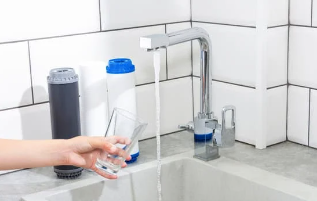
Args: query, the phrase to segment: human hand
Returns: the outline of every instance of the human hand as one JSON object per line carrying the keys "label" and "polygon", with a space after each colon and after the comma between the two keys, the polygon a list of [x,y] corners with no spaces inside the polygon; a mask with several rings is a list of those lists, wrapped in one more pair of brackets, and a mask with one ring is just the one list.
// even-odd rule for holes
{"label": "human hand", "polygon": [[[68,165],[72,165],[85,168],[90,169],[94,171],[100,175],[109,179],[116,179],[118,176],[107,174],[101,170],[95,167],[96,160],[100,157],[101,152],[104,151],[110,154],[121,156],[127,160],[131,160],[131,156],[129,155],[123,150],[114,145],[118,143],[121,144],[129,144],[131,143],[130,139],[118,136],[104,137],[94,137],[80,136],[67,140],[69,150],[66,151],[66,162]],[[123,168],[128,165],[124,162],[122,166]]]}

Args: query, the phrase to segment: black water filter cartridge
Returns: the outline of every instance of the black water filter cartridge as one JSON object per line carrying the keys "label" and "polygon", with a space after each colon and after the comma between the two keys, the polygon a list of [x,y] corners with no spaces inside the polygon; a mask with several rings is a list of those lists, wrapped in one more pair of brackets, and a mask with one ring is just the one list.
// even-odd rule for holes
{"label": "black water filter cartridge", "polygon": [[[47,79],[48,83],[49,101],[50,107],[51,121],[52,135],[53,139],[69,139],[81,135],[80,117],[80,113],[78,81],[78,76],[73,68],[57,68],[51,70],[49,75]],[[63,178],[68,179],[76,178],[81,175],[83,168],[73,166],[64,165],[60,166],[54,166],[54,171],[59,178]]]}

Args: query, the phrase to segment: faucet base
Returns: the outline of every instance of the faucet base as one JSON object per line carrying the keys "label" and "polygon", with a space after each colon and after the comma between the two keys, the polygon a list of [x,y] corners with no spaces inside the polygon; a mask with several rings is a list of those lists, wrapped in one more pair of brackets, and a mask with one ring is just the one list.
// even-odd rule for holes
{"label": "faucet base", "polygon": [[204,161],[208,161],[216,159],[220,157],[219,152],[219,148],[216,146],[212,146],[208,144],[202,143],[205,145],[201,146],[201,144],[198,148],[197,145],[196,147],[197,143],[195,143],[195,153],[193,157]]}

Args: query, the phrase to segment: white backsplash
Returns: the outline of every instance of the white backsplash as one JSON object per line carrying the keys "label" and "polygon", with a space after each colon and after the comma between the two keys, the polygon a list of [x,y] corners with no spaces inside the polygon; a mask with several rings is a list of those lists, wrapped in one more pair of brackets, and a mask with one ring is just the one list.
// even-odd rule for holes
{"label": "white backsplash", "polygon": [[[153,137],[154,131],[153,127],[155,119],[150,117],[154,115],[153,94],[154,71],[153,64],[153,55],[140,48],[139,43],[139,36],[174,31],[191,27],[190,18],[190,0],[167,0],[154,2],[145,0],[134,2],[123,0],[116,1],[96,0],[45,1],[33,0],[22,2],[17,0],[0,2],[0,69],[0,93],[2,97],[0,101],[0,138],[21,139],[51,139],[50,116],[47,87],[47,78],[50,69],[60,67],[73,67],[80,76],[78,65],[87,61],[101,61],[108,62],[109,59],[126,57],[131,59],[136,68],[136,80],[140,115],[150,122],[144,138]],[[171,48],[168,52],[162,48],[160,79],[162,83],[161,91],[162,97],[162,134],[178,131],[178,124],[192,120],[192,88],[191,42]],[[178,95],[170,96],[169,93]],[[99,93],[106,93],[104,90]]]}
{"label": "white backsplash", "polygon": [[[0,1],[0,67],[2,71],[0,75],[0,93],[3,97],[0,101],[0,137],[18,139],[46,139],[51,137],[46,77],[51,68],[69,66],[76,68],[80,62],[97,60],[107,62],[110,58],[125,57],[131,58],[136,67],[136,75],[138,102],[140,116],[148,120],[149,125],[143,139],[153,137],[155,128],[154,108],[154,74],[152,54],[139,48],[139,37],[144,35],[169,32],[195,27],[205,28],[210,35],[212,43],[212,61],[211,65],[213,82],[213,110],[218,117],[223,106],[229,104],[237,105],[237,140],[256,145],[257,120],[258,92],[257,84],[261,78],[257,76],[259,59],[257,45],[259,34],[257,13],[260,13],[254,0],[166,0],[158,1],[138,0],[134,1],[122,0],[115,1],[99,0],[71,0],[66,2],[60,0],[50,1],[31,0],[15,6],[18,0]],[[266,146],[287,140],[286,139],[317,148],[317,130],[312,122],[316,119],[317,95],[316,68],[317,58],[314,54],[317,46],[316,28],[312,26],[317,26],[316,3],[312,4],[312,0],[290,0],[290,7],[287,0],[266,0],[268,9],[267,24],[266,53],[265,61],[267,82],[266,101],[268,117],[274,113],[274,117],[267,120]],[[161,59],[162,129],[162,134],[178,131],[177,124],[189,122],[199,110],[199,81],[200,71],[198,42],[194,41],[162,49]]]}
{"label": "white backsplash", "polygon": [[317,59],[316,55],[317,47],[317,32],[316,28],[317,24],[317,2],[314,0],[290,0],[290,21],[289,44],[289,59],[288,80],[289,84],[288,99],[288,139],[297,143],[317,148],[316,111],[317,100],[316,96],[317,82],[316,78],[317,72]]}

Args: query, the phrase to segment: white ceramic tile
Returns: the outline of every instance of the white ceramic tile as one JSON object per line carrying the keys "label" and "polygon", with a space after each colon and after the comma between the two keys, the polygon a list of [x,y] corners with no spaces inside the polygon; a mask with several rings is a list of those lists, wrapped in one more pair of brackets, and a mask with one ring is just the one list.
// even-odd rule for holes
{"label": "white ceramic tile", "polygon": [[[255,61],[256,56],[255,52],[256,40],[255,42],[256,37],[255,28],[249,28],[229,26],[207,24],[201,23],[193,23],[193,27],[201,27],[205,29],[209,34],[211,39],[212,45],[211,55],[212,55],[211,67],[212,71],[212,78],[218,80],[234,83],[250,86],[255,86]],[[199,45],[196,40],[193,44],[193,57],[194,75],[200,76],[200,56]]]}
{"label": "white ceramic tile", "polygon": [[317,88],[317,80],[316,78],[317,70],[316,66],[317,62],[316,51],[317,53],[317,29],[302,27],[298,27],[290,26],[290,33],[289,56],[289,83],[303,86],[307,86]]}
{"label": "white ceramic tile", "polygon": [[[256,127],[255,129],[256,121],[256,98],[255,100],[256,92],[254,89],[213,81],[212,86],[212,110],[220,123],[222,121],[221,112],[223,107],[227,105],[234,105],[236,108],[236,140],[237,140],[251,144],[255,144],[255,139]],[[199,79],[195,77],[194,84],[194,93],[195,117],[199,109],[200,104],[199,103],[200,99],[199,92]]]}
{"label": "white ceramic tile", "polygon": [[312,26],[317,26],[317,4],[315,0],[313,0],[312,15]]}
{"label": "white ceramic tile", "polygon": [[6,44],[0,45],[0,66],[1,70],[0,77],[0,109],[15,107],[30,104],[32,103],[31,84],[30,72],[28,51],[28,47],[27,42],[23,42],[19,43]]}
{"label": "white ceramic tile", "polygon": [[268,106],[267,107],[268,111],[267,112],[268,116],[267,137],[266,136],[267,142],[267,146],[281,142],[285,141],[286,139],[286,123],[287,97],[287,86],[286,86],[275,88],[268,90],[267,95],[268,100],[267,102]]}
{"label": "white ceramic tile", "polygon": [[100,0],[102,28],[104,30],[132,27],[149,25],[166,23],[173,22],[177,22],[190,20],[190,0],[162,0],[158,1],[140,0],[136,0],[132,1],[128,0],[118,0],[114,1],[104,0]]}
{"label": "white ceramic tile", "polygon": [[310,26],[311,24],[311,6],[312,0],[290,0],[290,22],[291,24],[302,25]]}
{"label": "white ceramic tile", "polygon": [[[155,110],[156,112],[155,89],[154,84],[147,84],[149,85],[144,85],[136,87],[137,101],[137,112],[139,117],[145,120],[148,124],[146,129],[142,135],[141,139],[146,139],[152,137],[156,135],[156,121]],[[160,92],[161,94],[161,89]]]}
{"label": "white ceramic tile", "polygon": [[311,90],[310,109],[310,119],[309,141],[309,146],[316,148],[317,148],[317,123],[316,125],[317,119],[317,91],[315,90]]}
{"label": "white ceramic tile", "polygon": [[44,1],[40,0],[29,0],[27,1],[15,0],[9,1],[0,1],[0,42],[36,38],[74,34],[79,33],[99,31],[100,27],[99,13],[98,0],[70,0],[66,1],[62,0],[48,0]]}
{"label": "white ceramic tile", "polygon": [[[178,127],[179,124],[185,124],[193,120],[192,116],[193,112],[192,93],[192,81],[190,77],[184,78],[161,82],[160,86],[161,104],[161,134],[171,133],[179,130]],[[150,85],[137,86],[137,100],[138,114],[142,119],[146,119],[149,123],[147,128],[142,137],[142,139],[149,138],[155,136],[156,128],[156,123],[155,91],[154,84],[148,84]]]}
{"label": "white ceramic tile", "polygon": [[49,109],[49,105],[50,104],[47,103],[31,106],[10,110],[2,111],[0,113],[0,138],[9,139],[24,139],[28,140],[37,139],[52,139],[51,132],[51,126]]}
{"label": "white ceramic tile", "polygon": [[288,13],[289,9],[288,2],[290,0],[269,0],[268,3],[269,3],[269,7],[268,26],[275,26],[288,24],[288,19],[289,15]]}
{"label": "white ceramic tile", "polygon": [[[192,70],[191,57],[191,42],[187,42],[185,43],[184,43],[173,46],[167,48],[167,58],[168,74],[168,78],[173,78],[182,76],[191,75]],[[187,23],[183,23],[171,24],[167,25],[167,33],[173,32],[185,29],[191,28],[191,26],[189,22],[185,22]]]}
{"label": "white ceramic tile", "polygon": [[267,87],[270,87],[285,84],[287,83],[287,59],[288,37],[288,27],[281,27],[277,28],[273,28],[268,30],[268,34],[267,59],[268,57],[267,63],[268,67],[267,82]]}
{"label": "white ceramic tile", "polygon": [[240,1],[234,0],[192,0],[192,17],[194,21],[199,21],[230,24],[240,25],[255,26],[256,22],[256,1],[252,0],[238,0]]}
{"label": "white ceramic tile", "polygon": [[[140,48],[139,43],[139,36],[165,32],[165,26],[155,26],[144,28],[116,31],[76,36],[67,37],[34,41],[30,42],[31,57],[33,84],[36,86],[43,86],[47,91],[47,84],[46,77],[48,74],[50,69],[57,67],[66,67],[64,66],[77,67],[81,62],[92,61],[101,61],[108,62],[109,59],[123,57],[130,58],[136,67],[136,83],[139,84],[154,82],[154,76],[153,57],[152,53],[147,52]],[[166,53],[164,49],[161,49],[161,79],[166,79]],[[35,102],[40,102],[48,100],[47,93],[43,91],[42,93],[34,89]]]}
{"label": "white ceramic tile", "polygon": [[288,101],[288,130],[287,132],[288,140],[302,144],[307,145],[308,145],[308,132],[309,110],[309,89],[300,87],[293,86],[289,86]]}
{"label": "white ceramic tile", "polygon": [[193,109],[192,86],[192,78],[188,77],[188,78],[177,79],[166,82],[162,82],[162,97],[161,102],[163,118],[161,119],[162,123],[162,133],[169,133],[178,130],[178,124],[185,124],[193,120]]}

